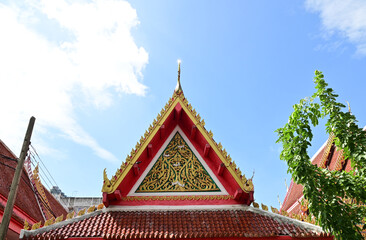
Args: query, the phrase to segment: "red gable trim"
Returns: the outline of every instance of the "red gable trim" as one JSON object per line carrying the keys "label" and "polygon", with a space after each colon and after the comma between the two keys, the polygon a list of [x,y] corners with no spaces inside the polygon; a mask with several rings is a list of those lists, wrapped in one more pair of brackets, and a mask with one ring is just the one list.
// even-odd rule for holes
{"label": "red gable trim", "polygon": [[[182,107],[179,99],[176,99],[168,115],[164,117],[164,121],[159,123],[160,128],[149,138],[149,142],[144,143],[145,149],[140,149],[138,157],[134,162],[127,165],[124,163],[127,173],[123,172],[123,178],[119,184],[116,191],[109,194],[103,192],[103,202],[105,206],[114,205],[171,205],[228,204],[245,204],[249,205],[254,200],[253,191],[249,192],[244,192],[233,175],[231,166],[226,166],[223,162],[218,154],[215,146],[209,143],[197,126],[186,111],[186,109]],[[216,198],[204,199],[196,199],[193,202],[186,198],[178,198],[173,201],[166,201],[171,199],[152,198],[145,201],[142,199],[128,198],[128,194],[141,176],[141,175],[147,168],[155,156],[166,141],[168,137],[174,130],[178,125],[182,131],[187,137],[190,143],[217,178],[231,197],[225,200]],[[115,177],[111,180],[118,182],[120,177]],[[207,149],[207,145],[211,146],[211,150]],[[196,200],[203,202],[199,204]]]}

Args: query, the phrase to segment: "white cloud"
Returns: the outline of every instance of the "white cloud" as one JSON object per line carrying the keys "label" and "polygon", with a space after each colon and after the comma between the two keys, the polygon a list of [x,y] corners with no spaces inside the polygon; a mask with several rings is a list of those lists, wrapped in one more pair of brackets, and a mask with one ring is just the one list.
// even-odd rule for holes
{"label": "white cloud", "polygon": [[37,119],[37,132],[36,137],[46,136],[53,129],[59,130],[63,135],[77,143],[90,147],[99,156],[108,160],[115,161],[116,157],[100,146],[78,123],[75,116],[76,97],[88,103],[97,108],[105,108],[111,105],[115,93],[124,93],[144,95],[147,87],[138,80],[142,78],[142,70],[148,61],[148,54],[143,48],[136,45],[131,35],[131,28],[136,26],[138,22],[136,11],[126,1],[108,1],[78,2],[70,4],[62,0],[56,1],[28,1],[22,5],[8,5],[0,4],[0,105],[1,112],[0,123],[0,136],[11,148],[16,149],[20,146],[29,117],[33,114]]}
{"label": "white cloud", "polygon": [[322,22],[324,28],[327,33],[330,34],[338,33],[339,34],[347,39],[356,46],[357,50],[357,54],[366,55],[366,0],[306,0],[306,6],[310,11],[319,12]]}

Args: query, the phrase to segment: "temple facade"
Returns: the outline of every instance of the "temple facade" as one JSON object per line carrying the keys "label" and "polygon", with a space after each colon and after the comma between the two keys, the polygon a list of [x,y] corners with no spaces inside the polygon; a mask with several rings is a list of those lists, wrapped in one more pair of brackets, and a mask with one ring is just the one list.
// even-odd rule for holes
{"label": "temple facade", "polygon": [[242,173],[220,142],[215,141],[212,132],[206,129],[204,121],[188,101],[183,92],[180,82],[180,66],[178,72],[178,82],[172,96],[130,153],[112,177],[108,177],[105,169],[102,191],[103,206],[89,208],[78,213],[70,213],[66,220],[33,231],[23,230],[21,236],[23,240],[40,239],[156,239],[220,239],[334,239],[328,234],[323,232],[320,227],[261,209],[251,206],[254,200],[254,188],[253,181]]}

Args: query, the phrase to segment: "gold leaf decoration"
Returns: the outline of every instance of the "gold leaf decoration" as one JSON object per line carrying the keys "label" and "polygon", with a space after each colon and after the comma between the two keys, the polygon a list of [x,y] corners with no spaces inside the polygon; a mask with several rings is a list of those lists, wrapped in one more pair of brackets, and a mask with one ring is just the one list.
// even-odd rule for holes
{"label": "gold leaf decoration", "polygon": [[225,158],[227,156],[227,152],[226,149],[223,149],[222,153]]}
{"label": "gold leaf decoration", "polygon": [[259,204],[253,201],[253,207],[258,208],[259,208]]}
{"label": "gold leaf decoration", "polygon": [[231,166],[234,171],[237,167],[236,163],[235,162],[234,160],[232,163],[231,161]]}
{"label": "gold leaf decoration", "polygon": [[267,206],[262,203],[261,206],[263,210],[268,211],[268,206]]}
{"label": "gold leaf decoration", "polygon": [[274,213],[279,214],[279,213],[278,209],[271,206],[271,211]]}
{"label": "gold leaf decoration", "polygon": [[94,205],[90,207],[89,207],[87,211],[87,213],[90,213],[95,211],[95,206]]}
{"label": "gold leaf decoration", "polygon": [[104,208],[104,204],[102,203],[97,206],[97,210],[100,210]]}
{"label": "gold leaf decoration", "polygon": [[31,230],[35,230],[39,228],[40,228],[41,224],[41,221],[38,222],[34,224],[33,225],[31,229]]}
{"label": "gold leaf decoration", "polygon": [[213,138],[213,134],[211,130],[208,132],[209,137],[212,138]]}
{"label": "gold leaf decoration", "polygon": [[186,143],[179,133],[177,132],[167,146],[138,188],[136,192],[185,192],[220,191],[220,190],[193,152]]}
{"label": "gold leaf decoration", "polygon": [[123,197],[122,200],[125,201],[160,201],[164,200],[165,201],[174,201],[181,200],[185,201],[186,200],[190,201],[195,200],[214,200],[212,201],[221,200],[227,200],[234,199],[234,196],[230,195],[191,195],[189,196],[133,196]]}
{"label": "gold leaf decoration", "polygon": [[81,210],[80,210],[77,215],[77,216],[81,216],[85,214],[86,210],[86,208],[85,208]]}
{"label": "gold leaf decoration", "polygon": [[103,183],[102,192],[110,192],[112,188],[112,186],[111,182],[108,178],[106,171],[106,167],[103,172],[103,179],[104,179]]}
{"label": "gold leaf decoration", "polygon": [[219,145],[217,145],[219,150],[222,151],[223,146],[222,145],[220,141],[218,144]]}
{"label": "gold leaf decoration", "polygon": [[196,117],[196,118],[199,123],[201,119],[201,117],[198,113]]}
{"label": "gold leaf decoration", "polygon": [[45,222],[44,227],[47,226],[52,225],[54,222],[55,218],[53,217],[49,219]]}
{"label": "gold leaf decoration", "polygon": [[55,223],[57,223],[63,221],[63,213],[62,215],[56,218]]}
{"label": "gold leaf decoration", "polygon": [[26,219],[24,221],[24,228],[23,229],[27,230],[31,227],[30,226]]}
{"label": "gold leaf decoration", "polygon": [[243,184],[243,188],[245,192],[249,192],[254,190],[254,186],[252,180],[253,179],[250,179],[246,181],[247,182]]}
{"label": "gold leaf decoration", "polygon": [[205,122],[203,118],[202,121],[201,120],[200,124],[203,128],[205,126]]}
{"label": "gold leaf decoration", "polygon": [[72,212],[68,213],[66,217],[67,221],[69,219],[72,219],[74,217],[75,213],[73,210]]}
{"label": "gold leaf decoration", "polygon": [[192,105],[190,104],[188,104],[187,107],[189,111],[192,111]]}

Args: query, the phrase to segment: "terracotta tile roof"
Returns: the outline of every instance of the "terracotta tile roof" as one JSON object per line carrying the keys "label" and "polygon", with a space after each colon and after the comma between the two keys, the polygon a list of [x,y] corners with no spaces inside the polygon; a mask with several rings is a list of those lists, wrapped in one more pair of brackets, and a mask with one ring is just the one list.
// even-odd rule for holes
{"label": "terracotta tile roof", "polygon": [[[21,197],[17,197],[15,201],[15,205],[28,214],[32,218],[37,221],[43,220],[42,214],[38,206],[36,198],[30,186],[30,182],[28,176],[25,169],[23,168],[21,179],[19,184],[17,196],[23,196]],[[16,162],[0,157],[0,194],[7,199],[14,173],[14,169],[16,168]],[[13,159],[17,158],[6,146],[0,139],[0,154],[9,157]]]}
{"label": "terracotta tile roof", "polygon": [[[37,200],[33,191],[31,187],[31,183],[24,167],[23,169],[18,189],[17,197],[15,201],[15,205],[36,222],[40,221],[44,221],[43,216],[39,207]],[[1,196],[6,199],[11,185],[14,173],[14,168],[15,170],[17,162],[4,158],[4,156],[8,157],[12,159],[16,159],[17,158],[13,152],[0,140],[0,193]],[[66,215],[67,213],[60,203],[45,189],[46,195],[50,204],[51,209],[55,213],[56,217],[62,214]]]}
{"label": "terracotta tile roof", "polygon": [[42,239],[49,239],[82,238],[87,237],[111,239],[131,239],[162,238],[166,239],[197,238],[246,237],[270,237],[281,236],[304,237],[323,237],[327,239],[332,239],[317,226],[302,222],[286,217],[250,207],[244,207],[239,209],[193,210],[141,210],[119,211],[99,211],[86,215],[59,223],[33,231],[22,231],[21,239],[25,240]]}

